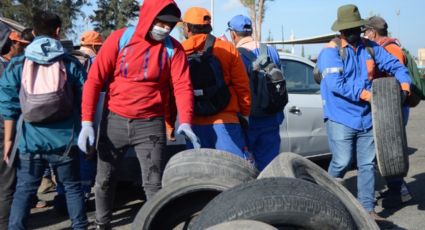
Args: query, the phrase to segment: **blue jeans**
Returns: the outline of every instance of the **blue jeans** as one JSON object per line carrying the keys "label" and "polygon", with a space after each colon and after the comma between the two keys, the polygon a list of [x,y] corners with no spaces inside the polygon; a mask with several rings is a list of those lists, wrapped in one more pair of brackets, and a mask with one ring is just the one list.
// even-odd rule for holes
{"label": "blue jeans", "polygon": [[248,149],[253,153],[255,162],[257,167],[260,171],[264,169],[279,153],[281,141],[279,131],[279,125],[275,126],[258,126],[254,128],[250,128],[248,134]]}
{"label": "blue jeans", "polygon": [[[192,125],[193,132],[198,136],[202,148],[209,148],[221,150],[226,151],[246,159],[248,158],[247,154],[244,150],[245,146],[246,148],[245,140],[242,129],[240,124],[213,124],[209,125]],[[193,148],[193,144],[187,141],[187,148]]]}
{"label": "blue jeans", "polygon": [[[86,156],[83,152],[79,151],[80,172],[80,176],[82,189],[85,195],[91,193],[91,189],[93,186],[95,182],[96,170],[96,159],[87,159],[85,158]],[[64,190],[63,186],[58,185],[57,188],[57,193],[60,195],[64,195]]]}
{"label": "blue jeans", "polygon": [[67,203],[68,211],[72,224],[72,229],[86,229],[88,225],[87,217],[85,211],[78,169],[78,153],[74,150],[67,155],[51,154],[20,154],[17,169],[17,182],[16,191],[14,195],[9,223],[9,230],[22,229],[27,229],[27,219],[29,215],[31,206],[31,201],[36,194],[46,167],[46,163],[50,164],[55,172],[57,183],[64,186]]}
{"label": "blue jeans", "polygon": [[357,179],[357,198],[364,208],[369,212],[374,211],[374,196],[375,180],[374,169],[375,149],[372,129],[360,131],[353,129],[341,124],[329,120],[326,122],[329,145],[332,155],[332,159],[328,171],[331,176],[338,178],[343,178],[346,172],[350,167],[353,155],[357,157],[358,176]]}

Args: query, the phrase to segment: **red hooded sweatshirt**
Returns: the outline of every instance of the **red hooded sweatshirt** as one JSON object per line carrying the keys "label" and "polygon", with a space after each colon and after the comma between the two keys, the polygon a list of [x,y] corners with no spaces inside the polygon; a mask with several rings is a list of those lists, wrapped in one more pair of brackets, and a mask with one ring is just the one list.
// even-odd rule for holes
{"label": "red hooded sweatshirt", "polygon": [[155,18],[162,9],[171,4],[178,5],[172,0],[164,0],[160,1],[150,0],[145,0],[140,9],[139,21],[133,36],[127,45],[119,52],[119,41],[126,28],[121,29],[112,33],[103,44],[88,74],[88,78],[84,86],[82,104],[82,121],[93,121],[98,95],[106,81],[109,81],[108,93],[106,99],[109,110],[123,117],[135,119],[156,117],[166,115],[169,102],[171,85],[174,91],[180,124],[185,123],[191,123],[193,115],[193,95],[186,55],[180,43],[171,37],[174,49],[172,58],[167,57],[166,48],[162,42],[158,42],[150,38],[149,32]]}

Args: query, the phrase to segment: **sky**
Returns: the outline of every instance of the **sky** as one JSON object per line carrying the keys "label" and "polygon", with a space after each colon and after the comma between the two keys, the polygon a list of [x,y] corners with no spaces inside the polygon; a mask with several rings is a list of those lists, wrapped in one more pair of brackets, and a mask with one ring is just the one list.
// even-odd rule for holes
{"label": "sky", "polygon": [[[354,1],[332,0],[274,0],[266,4],[267,9],[263,24],[262,33],[263,41],[270,35],[275,40],[282,40],[282,36],[286,41],[293,35],[296,39],[332,33],[331,27],[336,19],[337,11],[338,7],[347,4],[353,4],[357,5],[361,14],[362,18],[367,18],[373,15],[378,15],[384,18],[388,22],[390,35],[399,39],[404,47],[405,47],[416,57],[418,48],[425,48],[425,0],[360,0]],[[234,16],[240,14],[248,15],[247,9],[243,7],[239,0],[214,0],[213,29],[213,34],[217,36],[224,34],[229,38],[231,38],[226,30],[228,21]],[[175,0],[183,14],[189,7],[196,6],[203,7],[211,11],[211,0]],[[304,49],[306,57],[310,55],[315,56],[319,53],[324,44],[319,45],[305,45]],[[294,48],[296,54],[301,54],[301,46],[297,44]],[[90,14],[95,6],[84,8],[86,14]],[[284,49],[292,49],[291,45],[285,45]]]}

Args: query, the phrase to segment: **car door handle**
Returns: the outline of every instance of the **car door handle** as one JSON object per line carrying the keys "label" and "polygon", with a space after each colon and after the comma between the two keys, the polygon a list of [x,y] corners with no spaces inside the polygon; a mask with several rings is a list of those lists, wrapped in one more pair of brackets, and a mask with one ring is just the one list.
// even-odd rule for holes
{"label": "car door handle", "polygon": [[297,115],[301,113],[301,111],[298,107],[294,106],[292,106],[289,110],[290,113],[297,114]]}

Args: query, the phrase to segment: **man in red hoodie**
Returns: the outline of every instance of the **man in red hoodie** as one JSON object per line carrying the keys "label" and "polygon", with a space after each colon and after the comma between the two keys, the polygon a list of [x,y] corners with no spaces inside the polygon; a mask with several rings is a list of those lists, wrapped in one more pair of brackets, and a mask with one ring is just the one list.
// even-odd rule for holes
{"label": "man in red hoodie", "polygon": [[[108,110],[103,116],[99,134],[97,176],[95,185],[96,221],[99,229],[110,229],[117,176],[116,172],[129,147],[134,147],[141,166],[143,186],[148,200],[161,188],[161,179],[163,168],[163,156],[166,142],[165,125],[164,119],[169,101],[171,87],[175,96],[180,125],[176,133],[183,133],[193,141],[197,139],[191,128],[193,113],[193,96],[187,61],[184,51],[180,43],[168,35],[180,19],[181,13],[176,3],[172,0],[157,1],[151,0],[145,0],[140,9],[140,18],[134,33],[126,44],[120,48],[120,39],[127,29],[121,29],[113,32],[103,44],[89,72],[87,81],[84,85],[82,107],[82,129],[79,135],[78,145],[82,151],[87,152],[87,145],[93,145],[95,137],[93,124],[97,101],[102,87],[107,86],[106,102],[105,106]],[[170,53],[170,46],[171,42],[172,52]]]}

